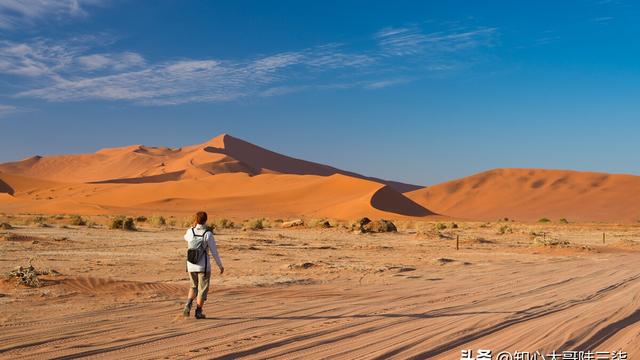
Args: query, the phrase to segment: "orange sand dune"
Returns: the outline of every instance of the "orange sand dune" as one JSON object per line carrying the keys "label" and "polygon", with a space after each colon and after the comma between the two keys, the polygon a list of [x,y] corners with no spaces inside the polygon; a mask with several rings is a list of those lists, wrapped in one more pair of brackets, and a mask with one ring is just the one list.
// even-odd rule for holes
{"label": "orange sand dune", "polygon": [[90,214],[135,213],[184,214],[203,208],[221,216],[319,216],[349,218],[361,216],[408,217],[422,217],[434,214],[406,197],[400,192],[420,188],[412,185],[380,180],[344,171],[325,165],[305,161],[278,154],[225,134],[204,143],[177,149],[138,145],[100,150],[93,154],[66,155],[46,157],[36,156],[21,161],[0,164],[0,192],[5,194],[0,200],[0,210],[7,212],[78,213]]}
{"label": "orange sand dune", "polygon": [[520,220],[534,221],[544,217],[552,219],[566,218],[571,221],[618,221],[635,222],[640,219],[640,176],[554,170],[530,169],[497,169],[407,193],[409,198],[436,212],[450,216],[463,218],[493,220],[504,217]]}
{"label": "orange sand dune", "polygon": [[20,161],[0,164],[0,172],[62,182],[106,182],[139,183],[173,181],[183,179],[196,179],[215,174],[239,172],[254,175],[271,173],[276,174],[316,175],[325,176],[340,174],[380,182],[391,186],[401,192],[419,189],[418,186],[370,178],[324,165],[293,158],[276,153],[225,134],[222,134],[204,143],[177,149],[153,147],[138,145],[116,148],[104,149],[92,154],[66,155],[44,157],[36,156]]}
{"label": "orange sand dune", "polygon": [[80,212],[88,214],[117,213],[149,213],[182,214],[204,209],[215,215],[224,216],[270,216],[289,217],[301,215],[346,218],[352,218],[360,216],[385,217],[428,216],[434,214],[388,186],[379,183],[338,174],[330,176],[266,174],[253,176],[243,173],[228,173],[204,178],[162,182],[136,183],[101,183],[71,184],[34,191],[21,197],[21,203],[13,202],[4,206],[15,212],[44,212],[48,213],[71,212]]}

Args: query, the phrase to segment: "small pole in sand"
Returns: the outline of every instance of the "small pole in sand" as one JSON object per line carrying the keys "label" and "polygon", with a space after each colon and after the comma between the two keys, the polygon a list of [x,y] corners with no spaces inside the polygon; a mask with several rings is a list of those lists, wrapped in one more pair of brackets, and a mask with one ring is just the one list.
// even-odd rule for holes
{"label": "small pole in sand", "polygon": [[456,235],[456,250],[459,250],[459,235]]}
{"label": "small pole in sand", "polygon": [[606,236],[604,232],[603,232],[602,236],[602,240],[603,246],[605,244],[605,240]]}

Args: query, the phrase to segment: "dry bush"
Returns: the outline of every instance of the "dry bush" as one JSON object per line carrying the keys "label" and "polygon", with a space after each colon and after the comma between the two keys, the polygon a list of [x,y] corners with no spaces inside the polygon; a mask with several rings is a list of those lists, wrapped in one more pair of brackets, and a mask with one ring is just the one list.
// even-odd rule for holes
{"label": "dry bush", "polygon": [[502,235],[509,234],[513,233],[513,229],[508,225],[503,225],[499,228],[498,233],[498,234]]}
{"label": "dry bush", "polygon": [[435,226],[436,230],[443,230],[447,229],[447,225],[443,223],[437,223]]}
{"label": "dry bush", "polygon": [[148,221],[148,218],[146,216],[142,215],[135,217],[135,221],[138,223],[143,223]]}
{"label": "dry bush", "polygon": [[393,222],[383,219],[379,219],[381,220],[372,221],[363,226],[362,228],[364,232],[373,232],[377,233],[388,232],[397,232],[397,228]]}
{"label": "dry bush", "polygon": [[109,228],[111,229],[115,229],[131,231],[135,231],[136,229],[134,218],[130,217],[118,216],[114,218],[111,221]]}
{"label": "dry bush", "polygon": [[313,219],[315,220],[310,220],[307,225],[311,228],[331,228],[332,226],[329,220],[325,219]]}
{"label": "dry bush", "polygon": [[566,246],[570,246],[571,244],[570,242],[566,240],[562,240],[557,238],[545,237],[539,238],[541,237],[536,237],[533,241],[534,245],[543,246],[558,246],[562,247]]}
{"label": "dry bush", "polygon": [[235,224],[234,222],[230,220],[225,218],[220,218],[222,219],[215,219],[210,223],[209,223],[208,227],[215,230],[226,229],[231,229],[235,228]]}
{"label": "dry bush", "polygon": [[5,230],[9,230],[13,229],[13,226],[11,224],[4,222],[2,223],[0,223],[0,229]]}
{"label": "dry bush", "polygon": [[561,218],[560,220],[559,218],[559,223],[563,224],[567,224],[570,222],[565,218]]}
{"label": "dry bush", "polygon": [[302,226],[305,224],[304,220],[300,219],[293,219],[295,220],[286,221],[282,223],[281,223],[280,227],[284,228],[288,228]]}
{"label": "dry bush", "polygon": [[537,221],[540,223],[550,223],[551,221],[551,220],[545,217],[542,218]]}
{"label": "dry bush", "polygon": [[264,219],[260,218],[262,219],[253,219],[246,221],[243,225],[243,226],[242,230],[246,231],[247,230],[260,230],[264,229]]}
{"label": "dry bush", "polygon": [[364,227],[372,221],[369,218],[365,217],[358,219],[351,223],[350,227],[352,231],[364,233],[366,231]]}
{"label": "dry bush", "polygon": [[59,273],[54,270],[50,269],[42,271],[35,268],[32,263],[32,258],[27,266],[20,266],[11,271],[6,275],[8,279],[13,279],[20,285],[25,285],[31,287],[41,287],[42,283],[38,277],[40,275],[55,275]]}
{"label": "dry bush", "polygon": [[48,227],[47,220],[47,218],[43,216],[35,216],[30,219],[27,219],[27,223],[35,225],[39,227]]}
{"label": "dry bush", "polygon": [[70,218],[70,223],[71,225],[80,226],[85,226],[87,223],[87,221],[79,215],[71,215]]}
{"label": "dry bush", "polygon": [[158,227],[163,227],[167,225],[167,223],[166,219],[162,216],[151,216],[147,221],[151,226]]}

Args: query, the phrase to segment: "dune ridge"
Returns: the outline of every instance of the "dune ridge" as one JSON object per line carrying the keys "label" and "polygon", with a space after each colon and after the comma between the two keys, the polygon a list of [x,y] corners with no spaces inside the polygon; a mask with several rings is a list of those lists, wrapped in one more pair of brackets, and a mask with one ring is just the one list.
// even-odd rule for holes
{"label": "dune ridge", "polygon": [[640,220],[640,176],[561,170],[531,169],[506,169],[492,170],[407,193],[407,197],[424,206],[428,205],[433,211],[455,217],[472,219],[491,220],[506,217],[517,220],[534,221],[544,217],[557,220],[563,218],[575,221],[608,221],[635,222]]}
{"label": "dune ridge", "polygon": [[103,149],[91,154],[63,155],[45,157],[35,156],[19,161],[0,164],[0,212],[82,212],[88,214],[147,213],[186,214],[202,208],[221,216],[272,216],[276,217],[303,216],[350,218],[365,216],[395,218],[422,218],[436,215],[473,220],[493,220],[506,217],[523,221],[534,221],[542,217],[580,221],[637,222],[640,218],[640,176],[542,169],[496,169],[425,188],[397,182],[382,180],[279,154],[226,134],[221,134],[206,142],[181,148],[155,147],[136,145]]}
{"label": "dune ridge", "polygon": [[0,201],[0,209],[10,212],[77,213],[94,214],[147,213],[186,214],[203,208],[214,215],[243,217],[254,216],[308,216],[350,218],[363,216],[384,217],[422,217],[436,214],[407,198],[399,190],[415,189],[420,187],[396,182],[389,182],[282,155],[249,143],[226,134],[222,134],[204,143],[176,149],[139,145],[102,149],[93,154],[66,155],[47,157],[36,156],[20,161],[0,164],[1,191],[13,196],[17,201]]}

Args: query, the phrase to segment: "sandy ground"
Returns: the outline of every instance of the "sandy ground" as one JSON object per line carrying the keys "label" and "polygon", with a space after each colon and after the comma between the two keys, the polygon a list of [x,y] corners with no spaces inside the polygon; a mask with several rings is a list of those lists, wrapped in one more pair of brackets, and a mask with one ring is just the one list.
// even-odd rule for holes
{"label": "sandy ground", "polygon": [[[44,287],[26,288],[6,279],[0,285],[0,358],[48,358],[94,356],[113,358],[176,358],[389,359],[459,359],[463,349],[483,349],[548,353],[554,350],[627,351],[630,359],[640,358],[640,245],[640,227],[609,225],[543,225],[507,224],[514,233],[498,234],[505,224],[462,223],[458,229],[408,229],[396,234],[355,234],[339,229],[270,229],[259,231],[223,230],[216,236],[227,273],[213,277],[210,301],[204,306],[208,320],[183,319],[179,314],[188,288],[185,271],[183,231],[145,228],[135,232],[82,227],[42,228],[23,226],[0,231],[0,272],[5,273],[32,258],[37,269],[54,269],[58,274],[42,276]],[[568,240],[568,246],[535,246],[532,232],[552,240]],[[455,251],[455,237],[460,235],[460,250]],[[606,244],[602,246],[602,232],[607,233]]]}

